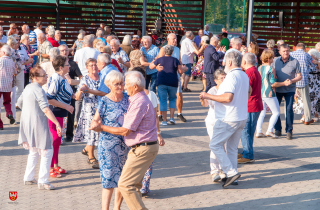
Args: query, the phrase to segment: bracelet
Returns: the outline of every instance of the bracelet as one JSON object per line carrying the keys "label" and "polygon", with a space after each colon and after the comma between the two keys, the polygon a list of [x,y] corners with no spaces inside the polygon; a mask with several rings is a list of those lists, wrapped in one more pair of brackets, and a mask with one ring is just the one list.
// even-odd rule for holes
{"label": "bracelet", "polygon": [[162,134],[161,133],[161,131],[157,132],[158,135]]}

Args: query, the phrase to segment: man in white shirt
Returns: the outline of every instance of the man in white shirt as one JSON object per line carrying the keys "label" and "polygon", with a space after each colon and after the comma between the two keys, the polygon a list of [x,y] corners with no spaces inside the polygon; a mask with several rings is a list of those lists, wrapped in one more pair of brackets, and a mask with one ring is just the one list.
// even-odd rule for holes
{"label": "man in white shirt", "polygon": [[187,88],[188,83],[190,79],[191,73],[191,69],[193,65],[193,60],[194,54],[198,55],[199,53],[199,52],[194,46],[192,41],[193,39],[193,35],[192,31],[187,31],[186,33],[186,37],[181,43],[181,62],[188,67],[188,69],[182,76],[183,92],[191,92],[191,90]]}
{"label": "man in white shirt", "polygon": [[242,42],[241,38],[232,38],[230,43],[232,47],[231,49],[230,47],[230,49],[226,51],[222,64],[224,67],[226,63],[226,55],[230,52],[239,52],[241,53],[240,49],[241,51]]}
{"label": "man in white shirt", "polygon": [[[248,112],[248,100],[247,100],[251,93],[251,89],[249,87],[249,77],[242,71],[241,67],[242,55],[238,52],[231,52],[226,55],[226,62],[225,71],[227,75],[225,79],[219,88],[217,95],[213,95],[203,92],[200,94],[200,98],[215,101],[215,116],[216,122],[213,128],[213,135],[210,144],[210,148],[215,155],[223,171],[228,176],[222,181],[226,180],[222,187],[226,187],[234,182],[241,176],[237,171],[237,149],[242,131],[246,123]],[[215,164],[216,172],[219,172],[219,165]],[[226,144],[226,152],[224,147]]]}
{"label": "man in white shirt", "polygon": [[78,65],[83,76],[86,76],[88,73],[88,71],[85,64],[86,62],[89,58],[93,58],[97,59],[98,55],[101,53],[97,51],[97,50],[93,48],[93,39],[91,35],[88,35],[84,37],[83,42],[83,47],[79,50],[76,51],[74,58],[74,60]]}

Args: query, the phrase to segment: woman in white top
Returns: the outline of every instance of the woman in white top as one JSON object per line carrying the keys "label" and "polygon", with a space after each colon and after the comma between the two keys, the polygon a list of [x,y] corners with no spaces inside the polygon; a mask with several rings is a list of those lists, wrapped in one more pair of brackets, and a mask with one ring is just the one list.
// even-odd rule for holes
{"label": "woman in white top", "polygon": [[49,54],[50,58],[50,62],[45,62],[40,65],[44,70],[48,76],[48,80],[47,83],[42,86],[42,87],[46,93],[48,89],[48,84],[49,80],[54,73],[56,72],[52,64],[52,62],[59,54],[60,56],[60,52],[59,48],[55,47],[54,47],[50,49]]}
{"label": "woman in white top", "polygon": [[[152,169],[153,163],[152,163],[145,174],[142,184],[142,187],[140,191],[143,194],[141,195],[146,195],[151,192],[150,191],[149,186],[152,173]],[[159,101],[155,93],[146,89],[144,89],[144,90],[150,101],[151,101],[155,111],[157,117],[157,109],[159,102]],[[159,145],[162,146],[164,146],[165,142],[161,135],[158,116],[157,118],[156,116],[157,125],[157,129]],[[136,71],[140,72],[146,79],[146,72],[140,67],[135,67],[130,71]]]}
{"label": "woman in white top", "polygon": [[[211,140],[213,133],[213,128],[216,121],[215,116],[214,105],[214,101],[204,99],[200,99],[202,107],[208,107],[209,105],[209,109],[208,114],[205,120],[206,125],[208,134],[210,139]],[[225,177],[225,175],[221,168],[217,171],[217,169],[213,166],[217,165],[213,162],[217,160],[216,159],[214,154],[211,150],[210,155],[210,163],[212,180],[213,182],[217,182],[221,179]],[[217,94],[218,90],[219,87],[225,78],[226,74],[223,69],[217,69],[214,73],[214,81],[216,82],[217,86],[215,86],[210,89],[209,88],[208,94],[215,95]]]}

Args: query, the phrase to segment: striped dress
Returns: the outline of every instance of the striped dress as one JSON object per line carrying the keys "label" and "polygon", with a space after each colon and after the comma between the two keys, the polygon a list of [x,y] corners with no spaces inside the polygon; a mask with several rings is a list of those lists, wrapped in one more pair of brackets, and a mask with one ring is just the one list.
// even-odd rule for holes
{"label": "striped dress", "polygon": [[272,67],[268,65],[261,65],[258,70],[260,72],[262,80],[261,95],[262,98],[268,98],[275,97],[276,95],[274,91],[271,86],[272,84],[276,82],[272,71]]}

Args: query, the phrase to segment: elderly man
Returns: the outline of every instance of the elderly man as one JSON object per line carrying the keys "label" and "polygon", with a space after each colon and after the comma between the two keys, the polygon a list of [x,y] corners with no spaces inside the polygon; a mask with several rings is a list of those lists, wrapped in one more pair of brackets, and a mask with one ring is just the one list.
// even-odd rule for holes
{"label": "elderly man", "polygon": [[299,61],[302,79],[296,83],[296,85],[297,89],[301,96],[303,102],[304,114],[304,125],[308,125],[314,122],[312,118],[311,111],[311,104],[309,90],[309,80],[308,82],[309,76],[310,68],[316,68],[316,65],[313,64],[313,58],[309,54],[305,52],[306,49],[304,44],[302,43],[298,43],[296,47],[296,51],[290,53],[290,57],[291,56]]}
{"label": "elderly man", "polygon": [[4,31],[1,25],[0,27],[0,42],[4,44],[8,43],[7,42],[7,38],[4,34]]}
{"label": "elderly man", "polygon": [[[159,48],[152,44],[152,38],[149,36],[143,36],[142,39],[143,45],[141,48],[141,50],[144,54],[149,64],[150,63],[156,59],[159,53]],[[150,90],[156,93],[156,87],[157,73],[157,69],[150,69],[148,66],[146,69],[146,89],[148,89],[150,83]]]}
{"label": "elderly man", "polygon": [[[300,81],[302,78],[300,65],[297,59],[293,58],[290,54],[290,48],[288,44],[280,45],[279,52],[281,56],[274,59],[272,66],[275,69],[277,78],[277,82],[283,82],[287,80],[290,80],[292,84],[288,86],[276,87],[276,96],[278,100],[280,105],[283,97],[285,98],[286,110],[286,126],[285,130],[287,134],[287,139],[290,140],[292,139],[293,123],[294,114],[293,111],[293,105],[294,97],[296,89],[296,82]],[[280,115],[275,125],[275,136],[282,136],[282,129]]]}
{"label": "elderly man", "polygon": [[203,73],[207,74],[206,75],[207,85],[205,92],[207,92],[214,86],[216,86],[216,84],[214,80],[214,76],[213,75],[215,71],[219,68],[219,59],[221,59],[224,55],[226,49],[225,47],[221,48],[222,52],[218,51],[220,50],[220,46],[218,46],[219,40],[216,36],[213,36],[210,40],[210,45],[205,49],[204,54],[204,58]]}
{"label": "elderly man", "polygon": [[48,32],[48,36],[47,40],[50,42],[53,47],[59,47],[59,43],[55,40],[55,30],[52,28],[50,28]]}
{"label": "elderly man", "polygon": [[36,32],[37,38],[39,34],[42,33],[43,33],[42,28],[42,22],[40,21],[36,23],[36,29],[34,30],[35,34]]}
{"label": "elderly man", "polygon": [[[249,80],[247,75],[241,70],[241,61],[242,57],[240,52],[231,52],[226,55],[226,63],[225,72],[228,74],[218,89],[217,95],[213,95],[203,92],[200,94],[200,98],[215,101],[215,114],[216,122],[213,128],[213,135],[210,144],[210,148],[214,154],[218,163],[212,164],[215,169],[215,173],[219,173],[219,163],[224,173],[226,173],[227,177],[222,187],[227,187],[237,180],[241,176],[237,171],[237,149],[242,131],[246,124],[248,113],[248,100],[245,100],[250,97],[251,89],[249,86]],[[226,146],[226,152],[225,149],[225,144]]]}
{"label": "elderly man", "polygon": [[37,37],[37,40],[39,44],[38,49],[38,56],[39,56],[37,60],[37,64],[39,65],[45,62],[46,62],[50,61],[49,52],[52,47],[53,47],[50,42],[46,40],[46,37],[44,33],[40,33]]}
{"label": "elderly man", "polygon": [[129,71],[126,75],[125,82],[126,80],[125,87],[129,96],[129,107],[124,117],[124,123],[122,127],[112,127],[101,125],[101,122],[94,127],[90,128],[98,132],[103,131],[116,135],[121,135],[126,137],[124,138],[126,145],[131,147],[129,152],[118,183],[118,187],[130,210],[131,209],[141,209],[145,210],[147,209],[143,203],[140,191],[144,175],[148,168],[154,160],[158,153],[159,147],[157,139],[156,114],[154,111],[152,104],[148,97],[144,92],[145,86],[145,80],[142,74],[136,71]]}
{"label": "elderly man", "polygon": [[97,40],[98,39],[102,41],[103,41],[104,44],[107,45],[107,43],[105,39],[103,38],[104,32],[105,31],[101,30],[98,29],[96,33]]}
{"label": "elderly man", "polygon": [[183,91],[186,92],[191,92],[191,90],[187,88],[188,83],[190,79],[191,73],[191,69],[193,65],[193,60],[194,54],[198,55],[199,53],[199,51],[194,47],[192,42],[193,36],[193,35],[192,31],[187,31],[185,35],[186,37],[181,43],[181,62],[188,67],[188,70],[182,75],[182,79]]}
{"label": "elderly man", "polygon": [[199,35],[195,36],[194,41],[195,42],[197,47],[199,48],[200,42],[201,44],[201,39],[204,34],[203,30],[201,28],[198,32],[198,34]]}
{"label": "elderly man", "polygon": [[238,159],[238,163],[247,163],[254,162],[253,145],[254,135],[256,128],[257,123],[260,113],[263,109],[261,94],[262,79],[260,74],[258,70],[255,65],[255,55],[252,53],[246,53],[243,57],[242,61],[241,66],[247,75],[249,79],[249,84],[252,89],[252,93],[248,101],[248,115],[246,123],[241,135],[241,140],[243,148],[242,157]]}
{"label": "elderly man", "polygon": [[31,47],[35,50],[37,50],[37,36],[35,32],[30,30],[29,26],[26,24],[25,23],[22,27],[23,34],[27,34],[29,36],[30,42]]}
{"label": "elderly man", "polygon": [[207,23],[204,28],[204,32],[203,30],[204,35],[210,36],[209,35],[210,31],[209,30],[209,26]]}
{"label": "elderly man", "polygon": [[18,29],[15,23],[11,23],[9,27],[10,27],[6,34],[7,36],[8,37],[11,30],[15,31],[13,33],[13,34],[16,33],[16,32]]}
{"label": "elderly man", "polygon": [[93,58],[97,59],[98,55],[101,53],[97,51],[97,50],[93,48],[93,40],[92,36],[88,35],[86,35],[83,40],[83,47],[79,50],[77,50],[74,57],[74,61],[78,64],[80,69],[83,76],[86,76],[88,73],[88,71],[85,64],[88,58]]}
{"label": "elderly man", "polygon": [[286,43],[282,40],[278,40],[277,43],[277,48],[275,48],[273,49],[275,56],[276,57],[282,56],[279,54],[279,52],[280,46]]}
{"label": "elderly man", "polygon": [[110,43],[113,38],[113,36],[112,35],[108,35],[106,39],[107,45],[105,46],[109,46],[111,49]]}
{"label": "elderly man", "polygon": [[129,68],[130,66],[130,61],[128,56],[125,52],[125,51],[120,48],[120,44],[119,40],[115,39],[112,39],[110,42],[110,44],[112,52],[111,58],[117,60],[117,61],[119,65],[122,70],[123,73],[125,73],[128,67]]}
{"label": "elderly man", "polygon": [[68,45],[63,41],[61,39],[62,36],[60,30],[56,30],[55,33],[55,40],[58,42],[59,46],[62,45]]}
{"label": "elderly man", "polygon": [[[17,70],[15,64],[11,58],[8,56],[11,56],[11,49],[8,45],[4,45],[0,50],[0,98],[2,95],[3,99],[3,104],[5,108],[7,118],[11,119],[10,120],[10,124],[14,124],[15,120],[14,120],[12,111],[11,107],[11,96],[12,86],[13,76],[17,74]],[[0,116],[0,130],[3,130],[3,123],[1,119],[1,114]]]}
{"label": "elderly man", "polygon": [[240,49],[241,51],[242,42],[241,38],[234,38],[232,41],[232,48],[226,51],[226,53],[222,63],[222,64],[224,67],[226,63],[226,59],[225,59],[227,54],[230,52],[240,52],[241,54]]}
{"label": "elderly man", "polygon": [[[176,104],[178,112],[177,118],[179,118],[182,122],[186,122],[187,121],[182,114],[183,100],[183,96],[182,92],[180,76],[181,76],[177,71],[178,79],[177,100]],[[172,56],[176,58],[181,62],[180,51],[178,47],[177,46],[177,38],[175,34],[173,33],[172,33],[167,36],[167,45],[170,45],[174,47],[174,50]],[[165,56],[164,46],[160,50],[158,57],[159,58]],[[159,115],[159,120],[162,121],[162,117],[163,116]],[[160,70],[159,67],[157,67],[157,70]]]}
{"label": "elderly man", "polygon": [[[77,90],[76,84],[77,86],[80,82],[79,80],[75,80],[75,79],[77,76],[80,80],[82,77],[82,75],[77,63],[72,60],[68,60],[69,64],[70,65],[68,74],[73,81],[71,84],[71,86],[73,90],[74,94]],[[75,112],[71,113],[68,112],[68,119],[67,124],[66,137],[64,140],[64,141],[69,142],[71,142],[73,138],[74,121],[75,117]],[[68,58],[69,52],[68,46],[66,44],[62,44],[59,46],[60,54],[60,55]],[[72,105],[75,109],[75,99],[71,99],[71,107]]]}

